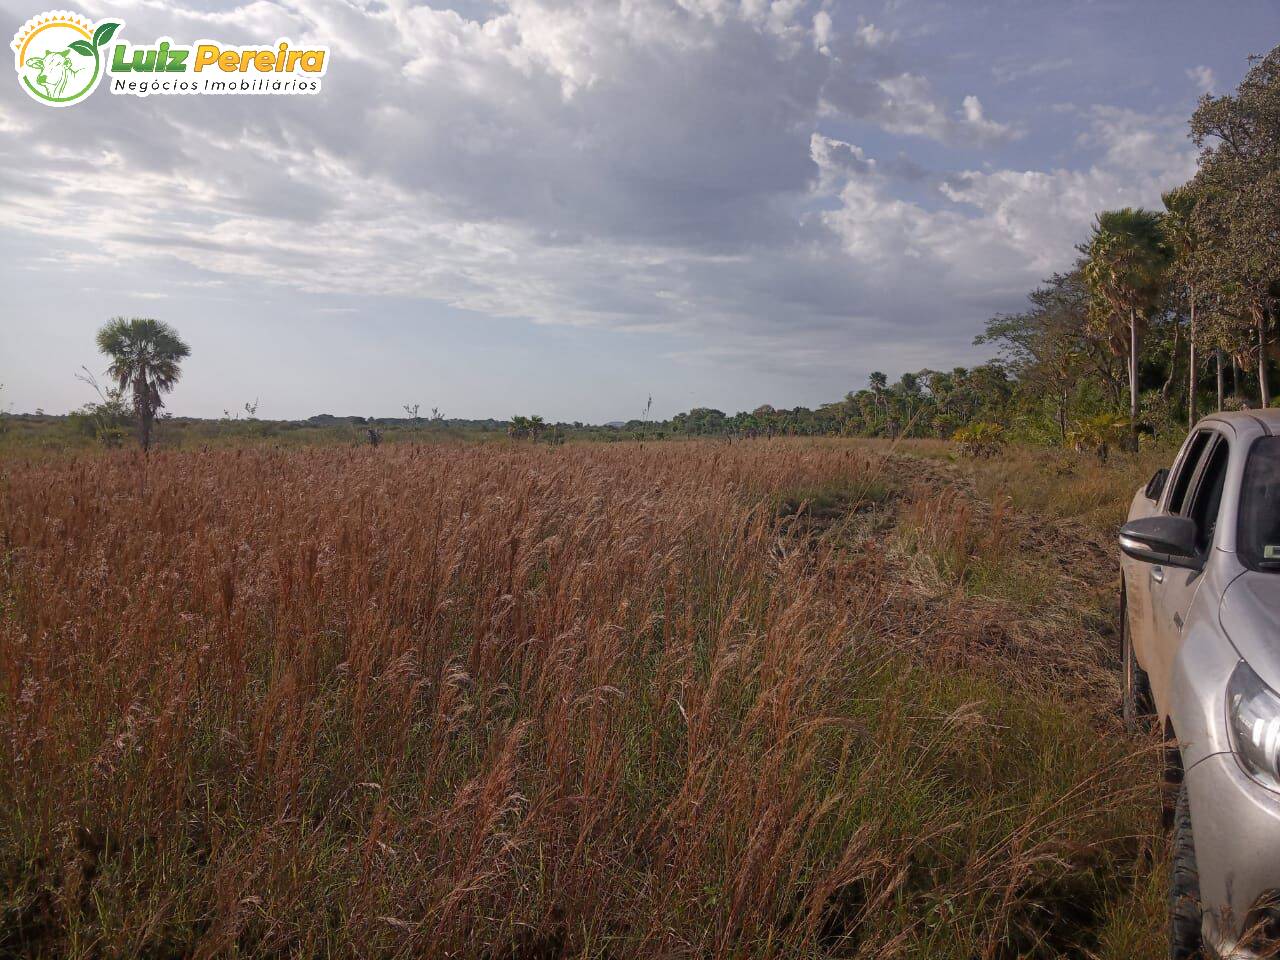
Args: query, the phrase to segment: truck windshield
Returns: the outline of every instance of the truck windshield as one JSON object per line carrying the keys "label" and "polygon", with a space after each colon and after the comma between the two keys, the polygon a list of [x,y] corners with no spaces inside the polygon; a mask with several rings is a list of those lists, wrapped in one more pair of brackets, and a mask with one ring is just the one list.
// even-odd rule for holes
{"label": "truck windshield", "polygon": [[1280,437],[1264,437],[1253,443],[1245,469],[1237,537],[1240,559],[1249,569],[1280,572]]}

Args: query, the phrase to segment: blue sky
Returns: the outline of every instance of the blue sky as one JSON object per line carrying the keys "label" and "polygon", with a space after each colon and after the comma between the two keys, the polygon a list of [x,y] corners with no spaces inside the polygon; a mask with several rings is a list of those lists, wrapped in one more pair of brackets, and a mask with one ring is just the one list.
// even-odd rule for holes
{"label": "blue sky", "polygon": [[[334,48],[323,91],[315,97],[120,97],[101,89],[84,103],[53,111],[0,83],[0,407],[63,412],[92,398],[74,372],[105,366],[93,349],[93,330],[113,314],[155,316],[175,324],[194,349],[170,409],[210,417],[258,399],[260,416],[396,415],[407,401],[451,416],[504,418],[516,412],[595,422],[638,416],[650,394],[658,416],[689,408],[815,405],[863,385],[869,372],[946,368],[984,358],[970,343],[989,315],[1014,308],[1037,279],[1067,264],[1099,208],[1154,203],[1195,166],[1185,122],[1201,93],[1230,91],[1247,69],[1246,57],[1280,42],[1280,6],[1270,3],[987,3],[653,0],[590,4],[535,0],[431,6],[403,1],[253,0],[245,4],[139,0],[80,7],[89,18],[122,17],[134,43],[158,36],[269,44],[281,35]],[[16,28],[37,11],[0,0],[0,19]]]}

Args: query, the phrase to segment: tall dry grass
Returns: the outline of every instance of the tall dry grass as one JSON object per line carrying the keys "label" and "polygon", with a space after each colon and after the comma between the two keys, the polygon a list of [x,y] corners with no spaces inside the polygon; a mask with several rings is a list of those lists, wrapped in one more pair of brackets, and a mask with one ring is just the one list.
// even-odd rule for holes
{"label": "tall dry grass", "polygon": [[[750,957],[888,956],[1012,958],[1098,951],[1128,933],[1148,817],[1134,796],[1143,761],[1133,742],[1099,729],[1070,686],[1050,687],[989,645],[981,657],[947,655],[972,643],[972,618],[920,595],[894,557],[895,464],[855,444],[795,442],[537,448],[455,447],[193,453],[119,454],[10,463],[0,491],[0,953],[55,956]],[[821,522],[797,522],[824,496]]]}

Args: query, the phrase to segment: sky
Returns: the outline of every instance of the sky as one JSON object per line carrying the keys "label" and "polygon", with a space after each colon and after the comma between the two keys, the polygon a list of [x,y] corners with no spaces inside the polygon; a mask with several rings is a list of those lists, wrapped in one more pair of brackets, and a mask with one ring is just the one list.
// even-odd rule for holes
{"label": "sky", "polygon": [[[403,415],[404,403],[466,419],[538,413],[552,420],[599,422],[639,417],[651,395],[655,417],[687,409],[816,406],[864,386],[872,369],[890,374],[980,362],[990,350],[971,344],[989,316],[1018,308],[1037,281],[1069,265],[1099,209],[1153,204],[1195,170],[1186,122],[1201,94],[1230,92],[1256,55],[1280,42],[1280,2],[1250,2],[841,2],[837,0],[441,0],[437,6],[396,0],[75,0],[88,19],[123,18],[121,39],[326,44],[333,50],[320,94],[288,97],[118,96],[106,90],[58,111],[32,101],[11,77],[0,89],[0,409],[62,413],[95,398],[76,371],[104,371],[93,333],[113,315],[157,317],[175,326],[193,350],[168,407],[175,415],[218,416],[255,401],[261,418]],[[0,26],[15,30],[39,9],[0,0]]]}

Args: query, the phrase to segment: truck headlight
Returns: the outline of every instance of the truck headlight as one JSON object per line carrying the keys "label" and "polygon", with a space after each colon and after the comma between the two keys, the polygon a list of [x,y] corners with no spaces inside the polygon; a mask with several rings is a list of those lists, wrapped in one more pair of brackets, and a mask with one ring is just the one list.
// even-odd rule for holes
{"label": "truck headlight", "polygon": [[1232,748],[1245,770],[1262,785],[1273,790],[1280,790],[1280,696],[1263,682],[1245,661],[1241,660],[1231,675],[1227,690],[1228,728]]}

